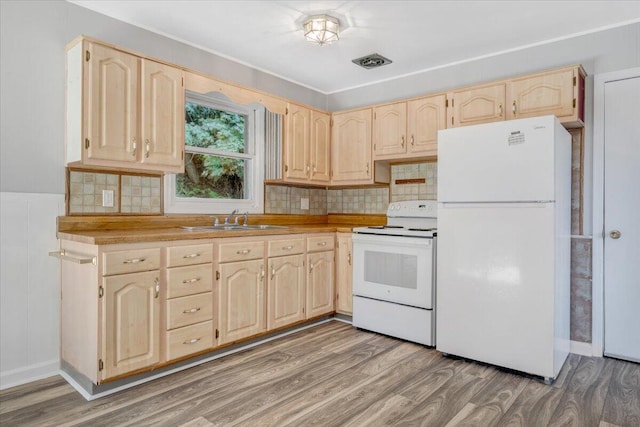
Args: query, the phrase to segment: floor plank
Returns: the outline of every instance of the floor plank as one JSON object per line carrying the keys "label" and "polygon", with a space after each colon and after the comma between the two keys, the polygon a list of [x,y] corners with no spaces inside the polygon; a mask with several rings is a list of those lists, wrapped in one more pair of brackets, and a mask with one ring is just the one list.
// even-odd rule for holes
{"label": "floor plank", "polygon": [[549,425],[554,426],[574,425],[581,426],[597,426],[601,420],[604,405],[613,372],[613,368],[616,363],[610,359],[582,357],[564,393],[562,398],[552,416]]}
{"label": "floor plank", "polygon": [[608,394],[605,403],[602,420],[606,422],[624,427],[636,427],[640,426],[640,365],[635,363],[619,361],[614,367]]}
{"label": "floor plank", "polygon": [[640,425],[640,365],[612,359],[570,355],[552,387],[530,376],[516,374],[488,365],[442,355],[434,349],[354,328],[342,322],[328,322],[255,347],[88,403],[59,376],[0,391],[0,426],[126,426],[165,425],[191,427],[232,426],[344,426],[482,425],[513,426],[573,425],[578,426],[624,427]]}

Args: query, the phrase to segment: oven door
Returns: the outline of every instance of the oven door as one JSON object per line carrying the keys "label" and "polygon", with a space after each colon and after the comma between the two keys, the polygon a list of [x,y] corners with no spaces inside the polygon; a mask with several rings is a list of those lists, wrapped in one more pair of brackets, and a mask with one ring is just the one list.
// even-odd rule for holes
{"label": "oven door", "polygon": [[353,295],[428,309],[433,309],[434,255],[434,240],[429,238],[422,238],[382,235],[363,234],[355,233],[353,237]]}

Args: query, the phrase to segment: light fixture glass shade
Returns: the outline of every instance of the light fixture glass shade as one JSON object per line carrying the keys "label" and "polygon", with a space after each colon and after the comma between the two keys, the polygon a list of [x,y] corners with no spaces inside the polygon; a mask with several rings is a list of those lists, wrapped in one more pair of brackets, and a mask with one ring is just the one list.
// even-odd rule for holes
{"label": "light fixture glass shade", "polygon": [[311,16],[305,21],[303,25],[305,37],[310,41],[322,45],[333,43],[339,39],[339,21],[335,18],[328,15]]}

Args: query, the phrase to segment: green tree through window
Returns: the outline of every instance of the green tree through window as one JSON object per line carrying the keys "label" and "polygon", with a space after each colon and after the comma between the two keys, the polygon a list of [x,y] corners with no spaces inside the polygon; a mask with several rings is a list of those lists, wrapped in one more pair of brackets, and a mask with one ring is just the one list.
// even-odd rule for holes
{"label": "green tree through window", "polygon": [[185,173],[176,175],[176,196],[185,198],[244,199],[246,160],[242,158],[233,156],[236,154],[245,154],[247,145],[247,116],[187,101],[185,105]]}

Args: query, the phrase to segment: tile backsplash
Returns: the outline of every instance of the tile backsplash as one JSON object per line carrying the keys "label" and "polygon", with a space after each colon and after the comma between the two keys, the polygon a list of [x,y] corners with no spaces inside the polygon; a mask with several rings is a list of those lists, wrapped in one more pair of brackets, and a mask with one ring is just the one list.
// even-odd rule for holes
{"label": "tile backsplash", "polygon": [[[161,176],[148,176],[126,175],[114,173],[90,172],[70,170],[69,175],[69,193],[68,211],[69,215],[88,214],[162,214]],[[103,190],[113,191],[114,207],[102,207],[102,198]]]}
{"label": "tile backsplash", "polygon": [[[327,190],[323,188],[307,188],[273,185],[265,185],[265,203],[264,210],[266,214],[285,214],[308,215],[327,215]],[[308,209],[302,209],[302,199],[308,199],[309,205]]]}

